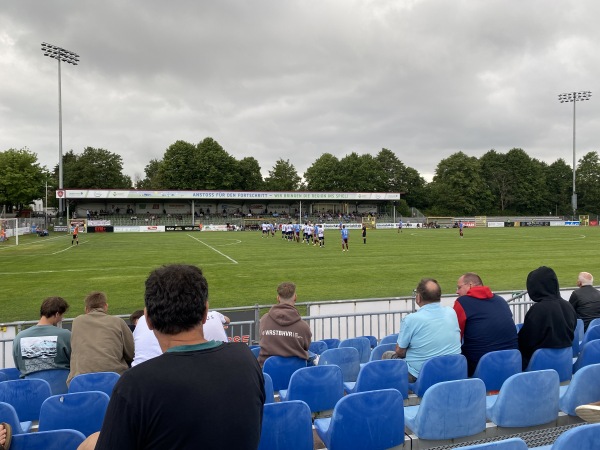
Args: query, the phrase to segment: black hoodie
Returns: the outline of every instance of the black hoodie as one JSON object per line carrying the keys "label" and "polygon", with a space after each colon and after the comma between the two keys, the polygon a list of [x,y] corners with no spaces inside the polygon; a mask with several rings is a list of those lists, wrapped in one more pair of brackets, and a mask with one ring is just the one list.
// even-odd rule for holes
{"label": "black hoodie", "polygon": [[532,301],[536,302],[526,313],[523,325],[518,335],[519,346],[523,359],[523,367],[525,369],[534,351],[540,348],[564,348],[572,346],[577,319],[576,313],[571,304],[560,296],[559,286],[557,276],[551,268],[543,266],[529,273],[527,280],[527,291]]}

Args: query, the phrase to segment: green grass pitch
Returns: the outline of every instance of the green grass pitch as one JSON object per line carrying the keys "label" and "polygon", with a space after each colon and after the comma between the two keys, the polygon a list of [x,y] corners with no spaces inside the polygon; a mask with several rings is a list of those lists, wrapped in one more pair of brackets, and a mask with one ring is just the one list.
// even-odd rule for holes
{"label": "green grass pitch", "polygon": [[209,301],[212,308],[274,303],[277,283],[290,280],[297,283],[298,302],[344,299],[403,296],[410,295],[421,277],[434,277],[440,282],[444,294],[454,293],[457,279],[465,271],[476,271],[493,290],[524,290],[528,272],[543,264],[555,269],[562,287],[574,286],[579,271],[588,271],[599,277],[600,227],[550,227],[545,228],[501,228],[465,229],[465,236],[461,240],[456,229],[406,229],[400,234],[395,230],[368,230],[367,245],[362,243],[359,229],[350,231],[350,252],[341,252],[339,230],[327,230],[325,234],[326,247],[322,248],[284,241],[278,232],[274,238],[261,238],[261,232],[201,232],[80,234],[80,246],[71,246],[71,237],[65,234],[52,233],[50,237],[21,236],[19,246],[0,244],[0,322],[38,319],[40,302],[49,295],[61,295],[70,303],[69,318],[82,314],[84,296],[95,289],[107,292],[111,314],[126,314],[143,307],[144,280],[154,268],[170,263],[196,264],[202,268],[209,283]]}

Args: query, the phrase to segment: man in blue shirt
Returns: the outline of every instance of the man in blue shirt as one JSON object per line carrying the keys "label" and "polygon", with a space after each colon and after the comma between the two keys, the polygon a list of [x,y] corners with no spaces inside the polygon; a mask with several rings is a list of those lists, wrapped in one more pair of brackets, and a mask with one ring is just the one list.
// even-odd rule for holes
{"label": "man in blue shirt", "polygon": [[342,251],[349,251],[348,244],[348,229],[346,229],[345,225],[342,225],[341,231],[342,247]]}
{"label": "man in blue shirt", "polygon": [[441,289],[438,282],[431,278],[423,278],[416,289],[416,303],[420,308],[414,313],[408,315],[402,320],[395,352],[386,352],[382,359],[403,358],[407,363],[409,375],[409,382],[414,382],[418,377],[423,364],[432,357],[446,355],[461,354],[460,329],[456,315],[452,308],[441,306]]}

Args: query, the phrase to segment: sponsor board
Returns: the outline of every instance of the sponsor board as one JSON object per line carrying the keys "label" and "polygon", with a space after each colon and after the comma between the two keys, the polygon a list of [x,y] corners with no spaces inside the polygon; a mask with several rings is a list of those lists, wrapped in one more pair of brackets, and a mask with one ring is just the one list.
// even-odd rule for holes
{"label": "sponsor board", "polygon": [[218,225],[209,224],[203,226],[202,231],[229,231],[228,228],[226,224],[222,224]]}
{"label": "sponsor board", "polygon": [[111,221],[109,220],[88,220],[88,226],[109,226],[111,225]]}
{"label": "sponsor board", "polygon": [[115,226],[114,228],[114,232],[140,232],[140,227],[138,226]]}
{"label": "sponsor board", "polygon": [[110,232],[114,232],[114,227],[112,226],[88,226],[87,231],[89,233],[97,233]]}
{"label": "sponsor board", "polygon": [[580,226],[580,221],[565,221],[565,226]]}
{"label": "sponsor board", "polygon": [[69,227],[65,225],[55,225],[54,227],[54,231],[57,232],[65,232],[69,231]]}
{"label": "sponsor board", "polygon": [[493,228],[500,227],[504,227],[505,225],[505,223],[503,222],[487,222],[487,227]]}
{"label": "sponsor board", "polygon": [[165,232],[165,226],[140,226],[139,229],[140,232],[151,232],[149,233],[158,232]]}
{"label": "sponsor board", "polygon": [[179,231],[201,231],[201,227],[198,225],[178,225],[174,226],[165,226],[165,230],[166,232]]}

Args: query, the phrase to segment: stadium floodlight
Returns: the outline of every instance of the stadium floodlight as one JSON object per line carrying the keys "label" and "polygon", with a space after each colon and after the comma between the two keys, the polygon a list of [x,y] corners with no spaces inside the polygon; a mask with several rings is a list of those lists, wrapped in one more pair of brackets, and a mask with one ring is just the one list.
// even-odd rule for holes
{"label": "stadium floodlight", "polygon": [[590,100],[592,93],[591,91],[582,91],[578,92],[564,93],[558,95],[558,100],[562,103],[573,102],[573,166],[572,195],[572,202],[573,216],[575,216],[577,208],[576,179],[576,102]]}
{"label": "stadium floodlight", "polygon": [[[43,42],[41,45],[41,49],[44,55],[57,60],[58,62],[58,82],[59,126],[59,190],[63,191],[63,166],[62,143],[62,110],[61,87],[61,61],[73,65],[77,65],[79,61],[79,55],[73,52],[57,46]],[[61,216],[64,210],[63,205],[63,196],[59,196],[59,212]]]}

